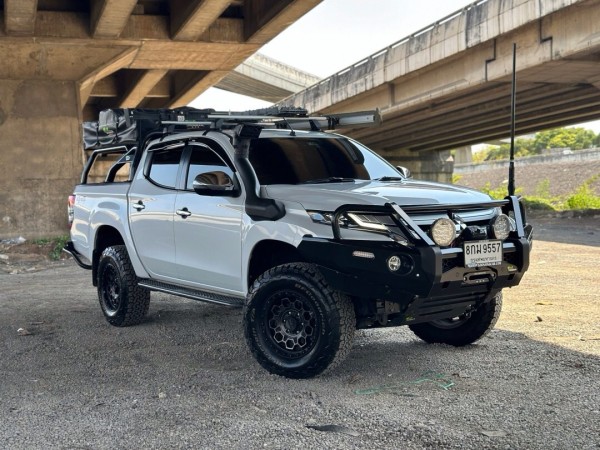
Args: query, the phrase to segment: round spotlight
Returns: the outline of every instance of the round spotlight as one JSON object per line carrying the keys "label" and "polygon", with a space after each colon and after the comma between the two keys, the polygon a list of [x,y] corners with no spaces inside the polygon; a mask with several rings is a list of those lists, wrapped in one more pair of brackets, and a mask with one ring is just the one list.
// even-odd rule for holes
{"label": "round spotlight", "polygon": [[492,232],[493,236],[497,239],[503,240],[507,238],[511,230],[511,220],[507,215],[503,214],[499,214],[498,216],[493,219],[491,224]]}
{"label": "round spotlight", "polygon": [[408,255],[391,255],[387,260],[387,265],[389,270],[399,275],[406,275],[410,273],[414,268],[414,260]]}
{"label": "round spotlight", "polygon": [[400,258],[399,257],[394,255],[390,257],[387,261],[388,267],[390,271],[394,272],[398,271],[401,267],[402,266],[402,262]]}
{"label": "round spotlight", "polygon": [[443,247],[448,246],[453,242],[456,237],[456,230],[455,223],[451,220],[447,218],[440,218],[435,221],[431,227],[430,232],[431,237],[436,244]]}

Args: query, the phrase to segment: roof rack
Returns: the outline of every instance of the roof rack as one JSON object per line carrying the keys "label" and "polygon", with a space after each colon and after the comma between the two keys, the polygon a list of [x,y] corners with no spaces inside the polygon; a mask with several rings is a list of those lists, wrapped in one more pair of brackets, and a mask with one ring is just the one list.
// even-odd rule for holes
{"label": "roof rack", "polygon": [[85,122],[83,126],[84,148],[89,149],[101,148],[107,145],[124,144],[141,145],[147,136],[151,133],[169,134],[193,130],[220,130],[233,129],[241,125],[251,125],[261,128],[272,128],[296,130],[310,130],[314,131],[333,130],[338,128],[376,125],[382,122],[379,110],[310,116],[306,109],[293,107],[277,107],[241,112],[218,112],[213,109],[197,109],[189,107],[182,107],[173,109],[112,109],[101,111],[97,122]]}

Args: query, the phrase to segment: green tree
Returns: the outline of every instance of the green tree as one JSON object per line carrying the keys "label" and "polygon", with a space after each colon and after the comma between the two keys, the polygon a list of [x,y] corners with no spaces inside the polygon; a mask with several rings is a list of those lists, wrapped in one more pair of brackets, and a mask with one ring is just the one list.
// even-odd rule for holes
{"label": "green tree", "polygon": [[541,153],[541,150],[553,148],[569,148],[573,150],[578,150],[593,147],[596,136],[593,131],[583,128],[558,128],[537,133],[534,142],[534,148],[536,153]]}
{"label": "green tree", "polygon": [[[505,159],[509,159],[510,155],[510,143],[505,143],[498,146],[488,146],[488,148],[482,151],[486,151],[484,158],[484,160],[488,161]],[[515,140],[515,156],[518,157],[527,156],[533,153],[533,139],[524,139],[520,138]]]}

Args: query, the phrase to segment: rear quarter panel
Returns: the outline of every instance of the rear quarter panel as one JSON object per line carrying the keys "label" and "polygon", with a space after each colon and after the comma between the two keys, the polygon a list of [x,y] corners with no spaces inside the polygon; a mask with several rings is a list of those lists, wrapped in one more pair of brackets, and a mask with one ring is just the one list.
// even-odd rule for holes
{"label": "rear quarter panel", "polygon": [[123,238],[131,261],[138,276],[148,277],[135,252],[128,220],[128,194],[131,183],[108,183],[106,184],[94,184],[78,185],[75,190],[74,220],[71,229],[71,239],[77,251],[89,261],[91,261],[98,230],[103,226],[109,226],[115,228]]}

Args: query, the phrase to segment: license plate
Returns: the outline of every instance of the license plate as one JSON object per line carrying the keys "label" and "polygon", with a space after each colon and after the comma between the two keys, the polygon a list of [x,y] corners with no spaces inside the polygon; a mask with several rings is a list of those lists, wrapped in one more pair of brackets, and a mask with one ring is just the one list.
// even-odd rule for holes
{"label": "license plate", "polygon": [[463,249],[464,251],[465,267],[475,267],[501,265],[502,260],[502,241],[498,240],[484,240],[480,241],[465,242]]}

